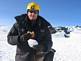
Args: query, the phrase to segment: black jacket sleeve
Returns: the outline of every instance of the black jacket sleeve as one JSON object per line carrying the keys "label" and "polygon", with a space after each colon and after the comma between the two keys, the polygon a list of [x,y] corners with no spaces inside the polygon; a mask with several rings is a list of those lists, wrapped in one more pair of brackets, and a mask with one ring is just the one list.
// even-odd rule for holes
{"label": "black jacket sleeve", "polygon": [[9,44],[14,45],[20,45],[20,44],[24,45],[24,44],[28,45],[27,41],[30,37],[30,35],[28,34],[24,34],[20,35],[20,31],[18,23],[15,23],[9,32],[7,36],[7,40]]}
{"label": "black jacket sleeve", "polygon": [[[39,41],[39,44],[37,50],[40,51],[46,52],[50,50],[52,46],[53,42],[52,41],[51,34],[48,28],[43,29],[41,30],[42,32],[40,32],[37,38],[37,41]],[[43,32],[43,31],[44,31],[45,32]]]}
{"label": "black jacket sleeve", "polygon": [[45,38],[44,42],[44,46],[43,44],[44,50],[45,51],[49,51],[51,49],[53,42],[52,41],[51,34],[48,28],[46,30],[45,28],[45,33],[44,40]]}
{"label": "black jacket sleeve", "polygon": [[14,45],[18,44],[19,35],[18,34],[17,24],[16,22],[10,30],[7,36],[7,40],[9,44]]}
{"label": "black jacket sleeve", "polygon": [[44,37],[40,38],[44,40],[41,42],[44,42],[40,44],[43,44],[44,51],[49,51],[51,48],[53,43],[52,40],[51,33],[49,29],[49,26],[50,28],[51,24],[45,20],[43,20],[42,24],[41,28],[42,27],[43,30],[44,28],[44,34],[42,31],[43,36]]}

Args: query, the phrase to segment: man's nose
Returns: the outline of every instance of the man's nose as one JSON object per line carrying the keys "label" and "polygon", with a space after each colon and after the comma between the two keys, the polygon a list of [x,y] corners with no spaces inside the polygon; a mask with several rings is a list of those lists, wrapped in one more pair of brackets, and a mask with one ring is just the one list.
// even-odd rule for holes
{"label": "man's nose", "polygon": [[31,13],[34,17],[35,13],[34,12]]}

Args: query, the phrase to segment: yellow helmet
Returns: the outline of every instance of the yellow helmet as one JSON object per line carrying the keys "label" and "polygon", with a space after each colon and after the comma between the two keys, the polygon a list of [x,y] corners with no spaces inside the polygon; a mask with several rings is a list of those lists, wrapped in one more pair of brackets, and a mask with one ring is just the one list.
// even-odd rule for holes
{"label": "yellow helmet", "polygon": [[27,9],[32,10],[32,9],[40,11],[38,10],[40,10],[40,6],[34,2],[32,2],[27,5]]}

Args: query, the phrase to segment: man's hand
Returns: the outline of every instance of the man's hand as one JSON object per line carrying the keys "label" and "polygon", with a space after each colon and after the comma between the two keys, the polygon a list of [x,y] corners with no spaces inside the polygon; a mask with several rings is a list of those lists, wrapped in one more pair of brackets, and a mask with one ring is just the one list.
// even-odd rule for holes
{"label": "man's hand", "polygon": [[29,38],[30,40],[31,34],[29,33],[24,33],[26,34],[22,34],[20,37],[20,40],[24,42],[26,42]]}
{"label": "man's hand", "polygon": [[33,32],[27,31],[27,33],[25,33],[20,36],[20,40],[24,42],[25,42],[29,39],[34,39],[35,35],[35,33]]}
{"label": "man's hand", "polygon": [[24,34],[23,35],[24,39],[27,40],[31,37],[31,34],[30,33],[26,33]]}

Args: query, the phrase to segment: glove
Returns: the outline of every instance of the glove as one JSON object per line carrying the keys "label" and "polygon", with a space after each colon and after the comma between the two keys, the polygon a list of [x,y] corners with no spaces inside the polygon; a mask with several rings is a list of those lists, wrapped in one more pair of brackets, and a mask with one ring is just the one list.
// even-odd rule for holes
{"label": "glove", "polygon": [[38,45],[38,42],[37,41],[33,39],[29,39],[28,41],[28,45],[33,48],[35,48],[33,47]]}
{"label": "glove", "polygon": [[25,42],[29,39],[34,39],[35,35],[35,32],[31,31],[33,32],[27,31],[28,32],[20,36],[20,40],[24,42]]}
{"label": "glove", "polygon": [[31,38],[31,34],[30,33],[26,33],[22,35],[21,34],[20,39],[21,41],[25,42],[29,39]]}

